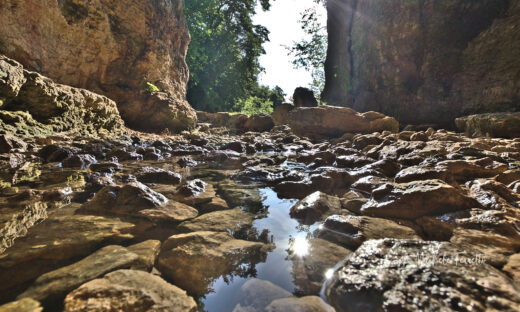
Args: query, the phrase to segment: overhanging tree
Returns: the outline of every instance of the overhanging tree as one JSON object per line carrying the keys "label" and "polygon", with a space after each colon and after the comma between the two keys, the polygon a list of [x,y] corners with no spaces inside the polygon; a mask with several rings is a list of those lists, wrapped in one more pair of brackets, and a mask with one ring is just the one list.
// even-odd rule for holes
{"label": "overhanging tree", "polygon": [[[224,111],[241,110],[239,103],[242,103],[254,94],[259,87],[258,82],[258,76],[262,70],[258,58],[265,52],[262,46],[268,39],[268,30],[262,26],[253,24],[252,17],[255,13],[256,6],[259,2],[264,10],[269,9],[269,0],[215,0],[186,1],[185,11],[188,26],[192,38],[187,57],[187,62],[190,69],[190,78],[187,95],[189,103],[197,109],[207,111]],[[268,101],[269,97],[264,99]]]}

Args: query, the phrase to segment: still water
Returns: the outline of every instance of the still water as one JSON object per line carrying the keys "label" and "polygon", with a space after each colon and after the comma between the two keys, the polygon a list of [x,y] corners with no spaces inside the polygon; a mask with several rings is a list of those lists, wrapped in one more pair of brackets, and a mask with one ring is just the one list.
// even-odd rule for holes
{"label": "still water", "polygon": [[294,284],[292,257],[305,257],[309,252],[308,239],[319,225],[307,226],[300,225],[298,221],[290,217],[289,210],[298,200],[280,199],[274,191],[269,188],[260,188],[259,193],[267,212],[266,217],[256,220],[253,225],[259,232],[265,229],[269,230],[276,248],[268,254],[266,261],[256,265],[256,275],[245,278],[235,276],[221,277],[214,282],[212,286],[213,292],[200,299],[201,307],[208,312],[232,311],[240,299],[240,288],[248,279],[255,278],[268,281],[292,293],[298,294],[298,286]]}

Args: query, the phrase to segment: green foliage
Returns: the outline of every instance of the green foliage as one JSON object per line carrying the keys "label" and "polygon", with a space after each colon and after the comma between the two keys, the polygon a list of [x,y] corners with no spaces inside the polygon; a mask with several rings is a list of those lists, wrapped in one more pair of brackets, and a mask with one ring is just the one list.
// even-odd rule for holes
{"label": "green foliage", "polygon": [[188,86],[187,98],[191,105],[197,109],[207,111],[228,111],[237,108],[237,104],[250,97],[252,90],[258,89],[258,76],[262,69],[259,62],[259,56],[265,53],[261,45],[268,40],[268,31],[265,27],[253,24],[252,19],[258,1],[264,10],[269,9],[269,0],[198,0],[196,1],[186,1],[185,8],[186,17],[192,40],[187,55],[187,62],[190,69],[190,80]]}
{"label": "green foliage", "polygon": [[261,113],[270,114],[273,112],[273,101],[263,99],[256,96],[251,96],[246,99],[242,99],[237,102],[237,106],[241,108],[241,113],[249,115],[257,114]]}
{"label": "green foliage", "polygon": [[[292,47],[287,47],[291,55],[295,57],[293,64],[296,68],[304,68],[312,74],[313,81],[309,87],[318,97],[324,88],[325,80],[324,66],[325,62],[327,49],[327,36],[326,27],[319,22],[316,7],[312,7],[301,14],[301,26],[308,38],[304,39],[299,42],[294,42]],[[315,0],[316,5],[323,5],[325,1]]]}
{"label": "green foliage", "polygon": [[258,97],[256,98],[262,99],[265,101],[270,101],[272,104],[273,108],[275,108],[284,102],[286,94],[284,92],[279,86],[277,86],[271,89],[269,87],[265,86],[259,86],[250,91],[251,96]]}
{"label": "green foliage", "polygon": [[153,84],[149,82],[146,82],[146,84],[144,88],[145,91],[152,93],[153,92],[157,92],[161,90],[156,86]]}

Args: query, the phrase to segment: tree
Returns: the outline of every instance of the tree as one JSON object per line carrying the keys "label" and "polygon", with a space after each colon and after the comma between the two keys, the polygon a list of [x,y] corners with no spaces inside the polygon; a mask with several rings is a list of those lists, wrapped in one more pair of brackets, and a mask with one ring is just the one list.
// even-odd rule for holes
{"label": "tree", "polygon": [[259,56],[265,53],[262,44],[268,40],[268,30],[262,26],[253,24],[252,17],[255,13],[256,4],[260,3],[265,11],[269,9],[269,0],[186,0],[185,13],[192,40],[187,55],[187,62],[191,72],[187,95],[188,100],[194,108],[206,111],[221,111],[240,110],[236,104],[252,96],[250,91],[258,89],[258,76],[262,69],[259,62]]}
{"label": "tree", "polygon": [[[299,42],[294,42],[292,47],[287,47],[292,55],[294,55],[293,65],[297,68],[303,68],[311,73],[313,80],[309,87],[313,90],[315,94],[319,96],[323,89],[325,82],[324,66],[327,52],[327,37],[326,26],[321,24],[318,18],[318,14],[316,10],[316,6],[314,6],[301,13],[301,26],[308,38],[304,39]],[[315,0],[316,5],[321,5],[325,2],[321,0]]]}

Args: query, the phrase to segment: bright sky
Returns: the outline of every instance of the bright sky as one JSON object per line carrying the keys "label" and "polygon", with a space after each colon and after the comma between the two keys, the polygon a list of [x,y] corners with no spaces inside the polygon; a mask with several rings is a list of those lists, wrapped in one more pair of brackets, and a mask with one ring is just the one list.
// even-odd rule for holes
{"label": "bright sky", "polygon": [[[264,48],[267,53],[260,58],[261,65],[265,68],[265,73],[261,74],[260,79],[260,83],[272,87],[278,85],[284,90],[288,98],[291,96],[295,88],[301,86],[307,87],[312,81],[311,75],[303,69],[294,69],[292,62],[292,57],[288,55],[288,51],[283,45],[291,46],[294,41],[299,42],[305,35],[298,21],[303,11],[315,5],[314,0],[276,0],[272,2],[271,9],[264,13],[261,8],[257,8],[257,13],[254,17],[254,23],[262,25],[268,28],[270,32],[270,42],[265,43]],[[326,9],[320,4],[318,11],[320,13],[323,25],[326,23]]]}

